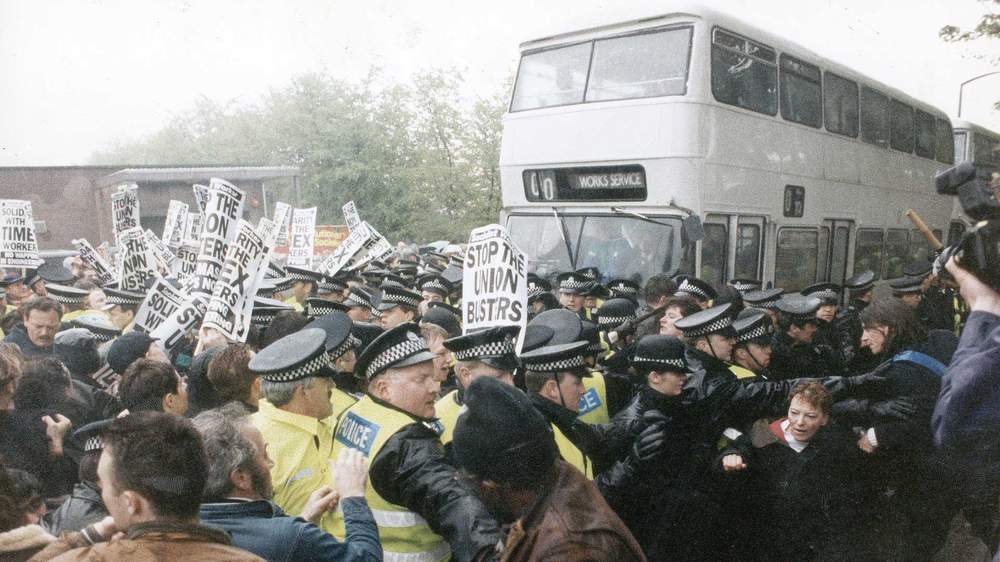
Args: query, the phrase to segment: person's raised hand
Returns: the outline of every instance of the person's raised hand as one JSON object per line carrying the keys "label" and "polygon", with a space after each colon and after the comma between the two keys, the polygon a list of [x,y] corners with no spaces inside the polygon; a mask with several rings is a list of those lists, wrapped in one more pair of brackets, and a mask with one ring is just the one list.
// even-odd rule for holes
{"label": "person's raised hand", "polygon": [[361,497],[365,495],[366,484],[368,475],[363,454],[355,449],[345,448],[339,454],[336,461],[331,461],[331,471],[334,481],[334,485],[341,498]]}
{"label": "person's raised hand", "polygon": [[969,271],[961,267],[953,255],[946,264],[946,268],[958,284],[961,295],[972,311],[984,311],[1000,316],[1000,294]]}
{"label": "person's raised hand", "polygon": [[50,450],[54,456],[58,456],[62,454],[63,450],[63,441],[66,435],[73,425],[70,420],[61,414],[56,414],[55,416],[47,415],[41,418],[46,427],[46,434],[50,442]]}
{"label": "person's raised hand", "polygon": [[730,454],[723,457],[722,462],[722,467],[725,472],[735,472],[745,470],[747,467],[741,455],[735,454]]}
{"label": "person's raised hand", "polygon": [[304,519],[312,523],[317,524],[324,514],[335,509],[339,501],[339,495],[331,486],[325,485],[319,488],[310,494],[300,515]]}

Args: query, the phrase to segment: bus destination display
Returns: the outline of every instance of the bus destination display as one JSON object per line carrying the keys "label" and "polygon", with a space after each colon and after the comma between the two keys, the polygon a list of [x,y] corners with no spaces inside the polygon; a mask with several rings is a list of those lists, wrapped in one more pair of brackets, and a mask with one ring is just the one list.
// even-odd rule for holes
{"label": "bus destination display", "polygon": [[645,171],[641,165],[567,168],[524,170],[523,176],[526,199],[533,202],[558,201],[599,201],[618,200],[641,201],[646,199],[647,192]]}

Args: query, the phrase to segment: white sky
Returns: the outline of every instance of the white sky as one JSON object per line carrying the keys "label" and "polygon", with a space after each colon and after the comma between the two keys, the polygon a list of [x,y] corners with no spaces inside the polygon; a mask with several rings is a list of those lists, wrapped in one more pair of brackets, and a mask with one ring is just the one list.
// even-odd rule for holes
{"label": "white sky", "polygon": [[[351,81],[361,78],[373,63],[382,67],[390,79],[404,79],[416,71],[433,67],[457,67],[467,72],[466,94],[489,93],[515,68],[520,41],[587,25],[670,11],[670,1],[542,0],[393,0],[0,0],[0,165],[65,165],[86,163],[92,152],[120,140],[139,138],[158,129],[202,95],[220,102],[250,103],[269,88],[280,88],[297,74],[322,70]],[[1000,57],[1000,40],[962,47],[944,43],[936,35],[942,24],[974,25],[988,5],[974,0],[722,0],[709,3],[955,114],[960,81],[998,68],[968,55],[975,52]],[[991,109],[992,102],[1000,99],[1000,75],[967,85],[962,116],[1000,132],[1000,113]]]}

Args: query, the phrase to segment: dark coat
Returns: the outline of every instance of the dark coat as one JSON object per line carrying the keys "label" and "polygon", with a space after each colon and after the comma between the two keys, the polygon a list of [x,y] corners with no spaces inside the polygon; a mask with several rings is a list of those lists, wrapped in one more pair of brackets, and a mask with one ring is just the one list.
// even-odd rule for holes
{"label": "dark coat", "polygon": [[7,467],[25,470],[40,480],[43,497],[55,497],[71,493],[77,478],[77,466],[68,447],[69,439],[64,442],[64,454],[56,459],[51,456],[46,430],[42,417],[46,415],[56,415],[52,410],[28,410],[0,411],[0,456]]}
{"label": "dark coat", "polygon": [[66,531],[80,531],[86,527],[99,521],[109,514],[103,503],[100,490],[93,484],[89,482],[79,482],[74,487],[70,497],[63,502],[58,509],[48,512],[44,517],[42,524],[50,534],[57,536]]}
{"label": "dark coat", "polygon": [[[769,375],[772,380],[783,380],[807,377],[821,377],[837,375],[841,375],[840,362],[835,355],[832,349],[825,345],[808,344],[795,342],[785,331],[778,331],[772,339],[772,354],[768,367]],[[816,331],[824,339],[826,334]]]}
{"label": "dark coat", "polygon": [[772,423],[762,420],[755,425],[747,439],[740,439],[737,445],[726,450],[720,455],[717,465],[726,454],[740,454],[747,465],[746,483],[742,490],[749,509],[740,519],[742,524],[753,527],[753,531],[744,534],[752,543],[741,550],[741,559],[769,561],[813,560],[819,552],[829,556],[835,552],[844,554],[846,549],[861,546],[851,539],[855,530],[871,523],[864,506],[873,500],[873,491],[865,485],[864,474],[867,460],[856,444],[856,438],[847,430],[832,425],[820,429],[801,452],[797,452],[788,445],[780,426],[783,418]]}
{"label": "dark coat", "polygon": [[230,535],[233,545],[253,553],[267,560],[277,560],[290,562],[303,561],[377,562],[382,560],[382,553],[377,526],[364,498],[344,498],[337,507],[343,510],[346,529],[346,540],[342,543],[315,525],[299,517],[289,517],[276,505],[268,501],[260,501],[205,503],[201,505],[199,517],[203,525],[220,528]]}
{"label": "dark coat", "polygon": [[555,472],[544,493],[526,515],[514,523],[506,539],[503,561],[537,562],[557,560],[635,562],[646,560],[639,546],[621,521],[607,505],[592,482],[563,461],[556,460]]}
{"label": "dark coat", "polygon": [[6,335],[3,341],[7,343],[12,343],[18,346],[23,354],[28,358],[36,358],[53,356],[53,345],[46,348],[40,347],[31,342],[26,330],[23,325],[19,324]]}
{"label": "dark coat", "polygon": [[[427,521],[433,531],[445,539],[451,547],[453,560],[468,561],[485,551],[492,551],[500,538],[499,526],[473,491],[458,478],[455,469],[447,462],[437,432],[421,419],[413,417],[414,423],[406,426],[389,438],[372,461],[369,470],[370,483],[383,499],[419,514]],[[393,407],[380,401],[386,407]]]}

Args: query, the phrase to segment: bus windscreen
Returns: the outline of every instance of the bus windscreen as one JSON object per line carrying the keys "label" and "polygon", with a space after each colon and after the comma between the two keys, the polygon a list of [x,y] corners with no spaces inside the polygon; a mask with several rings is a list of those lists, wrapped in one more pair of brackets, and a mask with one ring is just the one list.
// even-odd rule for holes
{"label": "bus windscreen", "polygon": [[642,283],[652,275],[675,272],[679,266],[679,257],[674,250],[676,236],[680,235],[681,220],[673,217],[656,217],[651,220],[620,216],[596,215],[581,216],[577,215],[550,214],[546,215],[511,215],[508,222],[508,228],[515,242],[529,257],[529,270],[543,277],[548,277],[557,273],[592,266],[598,268],[604,281],[621,277]]}
{"label": "bus windscreen", "polygon": [[587,102],[679,95],[686,94],[692,31],[691,27],[678,27],[607,38],[523,54],[519,67],[511,104],[511,112]]}

